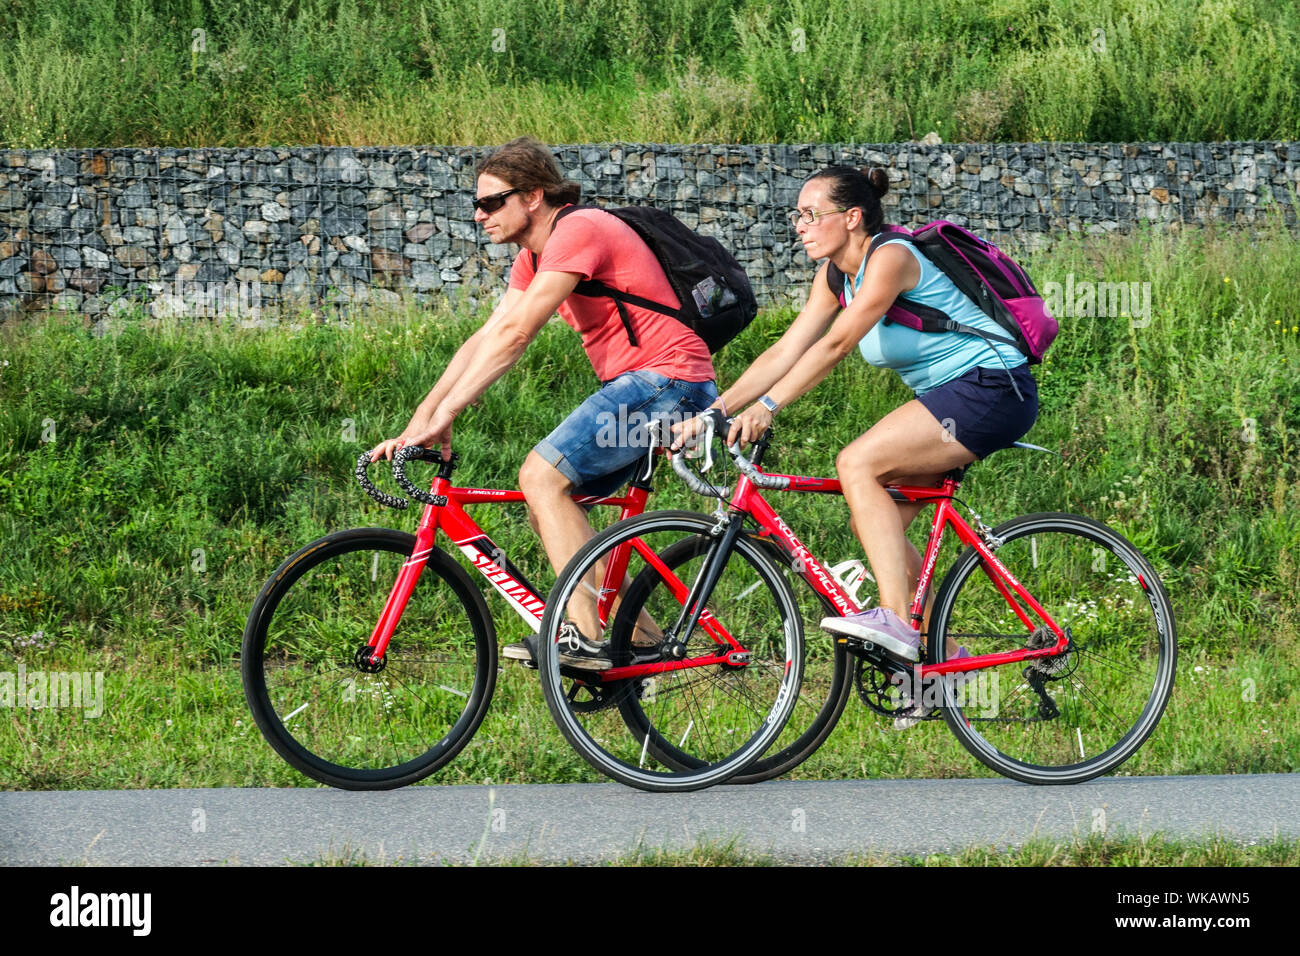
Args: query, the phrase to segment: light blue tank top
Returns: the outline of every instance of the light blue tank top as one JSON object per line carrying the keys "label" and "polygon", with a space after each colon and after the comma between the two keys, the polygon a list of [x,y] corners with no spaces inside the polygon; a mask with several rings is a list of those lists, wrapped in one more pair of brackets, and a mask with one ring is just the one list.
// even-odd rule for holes
{"label": "light blue tank top", "polygon": [[[874,366],[894,369],[910,389],[918,396],[957,378],[976,367],[1013,368],[1026,364],[1026,359],[1014,346],[987,342],[979,336],[961,332],[921,332],[896,323],[886,324],[882,319],[860,340],[859,347],[864,359]],[[906,240],[889,240],[882,245],[903,244],[917,260],[921,274],[918,284],[906,294],[906,298],[943,311],[954,320],[992,334],[1006,336],[1006,332],[958,289],[943,272]],[[846,275],[844,290],[846,306],[863,280],[866,263],[865,257],[856,277],[851,283]]]}

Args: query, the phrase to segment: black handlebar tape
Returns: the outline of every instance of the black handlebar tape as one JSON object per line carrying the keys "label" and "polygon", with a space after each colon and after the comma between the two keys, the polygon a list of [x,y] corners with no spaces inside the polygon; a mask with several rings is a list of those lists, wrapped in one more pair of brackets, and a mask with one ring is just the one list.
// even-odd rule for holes
{"label": "black handlebar tape", "polygon": [[432,495],[416,486],[405,474],[405,462],[412,460],[421,460],[440,465],[442,461],[440,453],[435,449],[431,449],[418,445],[406,445],[397,451],[393,458],[392,467],[394,478],[399,485],[415,500],[428,504],[437,504]]}
{"label": "black handlebar tape", "polygon": [[367,468],[372,462],[368,451],[362,453],[358,459],[355,471],[356,480],[367,494],[382,505],[399,510],[407,509],[409,503],[406,499],[381,492],[372,484],[367,475]]}

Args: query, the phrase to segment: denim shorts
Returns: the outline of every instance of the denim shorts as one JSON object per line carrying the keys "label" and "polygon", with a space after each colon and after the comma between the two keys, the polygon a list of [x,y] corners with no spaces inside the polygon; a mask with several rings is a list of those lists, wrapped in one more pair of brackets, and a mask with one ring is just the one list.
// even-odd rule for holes
{"label": "denim shorts", "polygon": [[633,370],[606,382],[533,449],[574,484],[575,493],[604,496],[612,494],[632,479],[644,463],[651,433],[650,423],[660,419],[683,420],[708,407],[718,397],[714,381],[693,382],[671,379],[655,371]]}
{"label": "denim shorts", "polygon": [[[980,459],[1010,446],[1028,432],[1037,417],[1038,401],[1036,384],[1026,364],[1012,369],[976,367],[962,375],[922,395],[917,398],[957,441]],[[1012,376],[1019,389],[1021,400],[1012,385]]]}

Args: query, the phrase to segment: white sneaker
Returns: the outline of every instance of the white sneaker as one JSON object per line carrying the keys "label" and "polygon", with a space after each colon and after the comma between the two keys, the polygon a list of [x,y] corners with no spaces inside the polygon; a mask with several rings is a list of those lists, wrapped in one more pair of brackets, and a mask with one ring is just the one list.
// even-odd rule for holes
{"label": "white sneaker", "polygon": [[[923,693],[923,702],[919,705],[914,705],[910,698],[905,696],[900,700],[900,704],[903,709],[895,719],[893,725],[895,730],[904,730],[909,729],[935,713],[939,709],[929,698],[933,695]],[[973,676],[968,672],[954,674],[957,689],[961,687]],[[952,661],[972,656],[965,646],[960,646]]]}

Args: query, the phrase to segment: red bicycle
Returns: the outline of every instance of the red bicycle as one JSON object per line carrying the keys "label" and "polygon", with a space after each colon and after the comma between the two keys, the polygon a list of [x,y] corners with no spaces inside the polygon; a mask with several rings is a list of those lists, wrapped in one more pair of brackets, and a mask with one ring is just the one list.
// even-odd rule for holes
{"label": "red bicycle", "polygon": [[[535,632],[542,622],[546,600],[464,509],[467,504],[523,502],[521,491],[451,486],[457,455],[444,462],[437,452],[410,445],[395,456],[392,469],[400,485],[425,506],[415,535],[386,528],[361,528],[330,534],[296,551],[270,576],[253,604],[243,636],[241,668],[246,699],[256,723],[270,744],[288,763],[319,782],[346,789],[389,789],[416,782],[446,765],[468,743],[483,720],[495,686],[497,659],[495,627],[482,594],[462,566],[434,544],[440,530]],[[690,766],[653,764],[625,782],[648,789],[681,790],[707,786],[753,763],[775,742],[792,710],[842,708],[849,687],[847,667],[839,669],[836,685],[810,688],[816,699],[801,698],[802,628],[792,628],[760,649],[732,642],[728,666],[745,665],[752,677],[719,686],[700,681],[685,692],[702,723],[716,710],[715,697],[743,685],[747,707],[727,709],[727,726],[681,745],[691,755]],[[644,511],[656,458],[648,455],[647,467],[623,496],[574,498],[583,505],[618,507],[624,520]],[[773,603],[768,608],[774,622],[795,613],[797,605],[778,570],[761,558],[753,566]],[[802,751],[807,743],[797,736],[751,769],[752,780],[782,773],[794,750]],[[611,571],[610,586],[594,604],[606,616],[641,586]],[[356,477],[368,494],[389,507],[406,508],[408,500],[379,492],[367,478],[368,452],[357,461]],[[416,458],[439,466],[429,491],[420,490],[405,476],[405,465]],[[658,672],[655,654],[641,651],[638,666],[615,669],[636,678]],[[582,673],[565,670],[565,679],[582,689]],[[767,653],[779,658],[779,667],[758,666]],[[584,706],[599,710],[603,701],[588,696]]]}
{"label": "red bicycle", "polygon": [[[828,670],[844,650],[856,658],[858,691],[870,707],[886,716],[943,719],[968,751],[996,772],[1029,783],[1077,783],[1115,769],[1135,752],[1155,729],[1170,695],[1175,673],[1176,645],[1172,607],[1156,573],[1132,544],[1104,524],[1072,514],[1045,513],[1022,516],[990,529],[973,511],[974,528],[956,510],[964,469],[957,469],[937,487],[890,486],[890,494],[899,501],[936,504],[910,617],[920,628],[942,538],[950,526],[965,547],[942,580],[930,615],[924,663],[903,664],[870,643],[837,637],[820,656],[810,648],[806,668]],[[756,444],[752,460],[730,448],[739,473],[733,492],[704,481],[675,456],[674,468],[694,491],[726,501],[712,516],[685,512],[652,512],[617,523],[591,540],[562,571],[547,602],[539,664],[547,704],[568,741],[593,765],[612,775],[631,774],[648,759],[691,770],[699,761],[683,743],[698,726],[688,698],[663,683],[668,675],[620,668],[576,679],[559,668],[555,636],[571,602],[585,600],[599,576],[629,576],[634,583],[616,614],[602,619],[604,634],[619,654],[651,639],[698,679],[721,679],[756,664],[728,655],[735,637],[756,648],[774,632],[760,626],[764,609],[782,604],[781,590],[750,568],[767,563],[793,569],[836,614],[855,614],[861,607],[766,501],[759,489],[840,495],[838,480],[767,473],[759,469],[770,435]],[[832,730],[841,709],[826,707],[802,736],[806,748],[786,755],[796,762],[811,754]],[[971,655],[949,660],[946,646],[950,638]],[[722,431],[726,426],[715,412],[710,423]]]}

